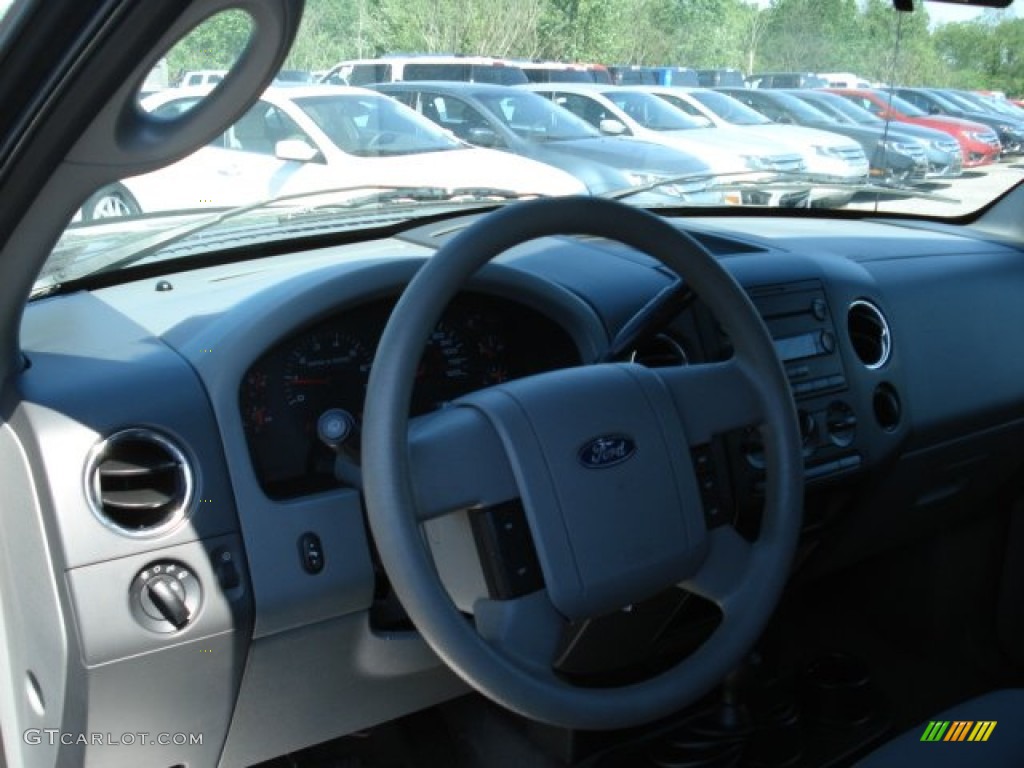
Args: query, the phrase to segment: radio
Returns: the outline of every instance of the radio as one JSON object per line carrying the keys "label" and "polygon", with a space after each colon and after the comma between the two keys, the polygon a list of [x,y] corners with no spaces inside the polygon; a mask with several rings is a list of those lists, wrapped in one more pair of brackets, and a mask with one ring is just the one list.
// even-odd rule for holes
{"label": "radio", "polygon": [[750,290],[750,297],[760,313],[774,341],[776,351],[785,368],[794,395],[798,400],[830,391],[845,388],[846,382],[841,358],[838,352],[835,328],[821,282],[810,280],[792,283],[760,287]]}

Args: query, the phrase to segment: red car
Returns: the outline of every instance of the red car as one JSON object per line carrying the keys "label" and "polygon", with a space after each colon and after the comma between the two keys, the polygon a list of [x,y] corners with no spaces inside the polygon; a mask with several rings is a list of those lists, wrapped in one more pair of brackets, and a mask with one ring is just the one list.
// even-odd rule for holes
{"label": "red car", "polygon": [[881,91],[869,89],[827,89],[851,100],[856,104],[878,116],[900,122],[915,124],[943,131],[955,137],[960,144],[963,156],[963,167],[968,168],[991,164],[998,160],[1002,149],[996,133],[987,125],[954,117],[928,114],[900,97]]}

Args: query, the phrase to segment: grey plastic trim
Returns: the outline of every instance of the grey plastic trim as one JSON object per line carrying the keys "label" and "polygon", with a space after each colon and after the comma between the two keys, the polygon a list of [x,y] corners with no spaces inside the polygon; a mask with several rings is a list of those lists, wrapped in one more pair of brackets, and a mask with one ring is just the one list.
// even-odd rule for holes
{"label": "grey plastic trim", "polygon": [[285,632],[253,640],[240,694],[220,766],[247,766],[416,711],[466,693],[469,689],[437,658],[416,632],[377,634],[369,629],[366,614],[352,614],[292,632]]}
{"label": "grey plastic trim", "polygon": [[[177,644],[234,630],[245,630],[251,622],[251,594],[245,574],[240,574],[245,588],[224,592],[220,587],[211,554],[222,549],[231,551],[237,564],[244,563],[238,536],[227,536],[186,544],[71,570],[67,576],[74,600],[84,664],[91,667],[143,653],[164,649]],[[157,561],[172,561],[187,568],[194,576],[201,594],[200,605],[193,618],[184,629],[168,634],[155,632],[140,623],[131,608],[129,589],[138,575]]]}
{"label": "grey plastic trim", "polygon": [[[67,699],[70,680],[69,666],[74,656],[66,628],[70,610],[63,604],[61,583],[55,575],[54,545],[48,534],[43,511],[44,503],[33,484],[30,459],[20,436],[22,418],[15,412],[9,424],[0,419],[0,486],[3,490],[3,535],[0,539],[0,721],[5,729],[3,734],[6,763],[0,757],[0,764],[16,768],[49,768],[56,764],[56,746],[41,744],[30,748],[18,737],[25,729],[53,727],[62,722],[78,704]],[[26,676],[29,672],[34,676],[44,707],[41,713],[27,695]],[[10,415],[4,408],[2,417]]]}

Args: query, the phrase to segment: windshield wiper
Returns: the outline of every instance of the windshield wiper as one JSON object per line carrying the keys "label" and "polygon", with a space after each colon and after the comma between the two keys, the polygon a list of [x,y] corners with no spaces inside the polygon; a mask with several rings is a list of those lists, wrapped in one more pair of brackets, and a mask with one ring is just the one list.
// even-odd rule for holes
{"label": "windshield wiper", "polygon": [[860,182],[831,182],[811,179],[806,171],[753,170],[722,174],[710,174],[706,172],[658,179],[628,188],[602,193],[603,197],[619,200],[662,187],[691,182],[701,179],[713,181],[706,191],[782,191],[803,192],[818,188],[870,193],[891,197],[911,197],[932,201],[959,204],[961,200],[912,187],[895,185],[885,186]]}
{"label": "windshield wiper", "polygon": [[[355,185],[279,196],[222,211],[171,229],[163,230],[147,237],[133,239],[130,243],[105,249],[93,258],[75,263],[82,250],[71,245],[52,254],[42,275],[30,294],[30,299],[48,295],[67,283],[126,267],[143,260],[160,251],[231,219],[253,212],[268,210],[275,205],[307,199],[356,192],[365,193],[342,201],[333,201],[288,212],[278,218],[279,224],[309,216],[327,217],[348,210],[357,210],[374,204],[393,205],[428,202],[471,203],[475,205],[494,205],[512,200],[545,196],[540,193],[522,193],[500,188],[482,187],[450,188],[423,186]],[[117,219],[102,221],[106,225],[117,224]]]}
{"label": "windshield wiper", "polygon": [[340,211],[360,209],[372,205],[399,205],[408,203],[443,202],[496,204],[515,200],[530,199],[550,196],[545,193],[527,193],[496,187],[469,187],[447,188],[428,186],[420,187],[380,187],[378,191],[343,200],[308,207],[285,214],[281,217],[281,222],[313,217],[328,216]]}
{"label": "windshield wiper", "polygon": [[861,183],[830,182],[799,178],[800,173],[790,177],[784,176],[774,179],[759,181],[730,181],[715,187],[724,191],[738,190],[761,191],[787,191],[800,192],[817,189],[839,190],[873,194],[888,197],[911,197],[924,200],[954,204],[961,204],[960,199],[923,190],[912,186],[884,185]]}

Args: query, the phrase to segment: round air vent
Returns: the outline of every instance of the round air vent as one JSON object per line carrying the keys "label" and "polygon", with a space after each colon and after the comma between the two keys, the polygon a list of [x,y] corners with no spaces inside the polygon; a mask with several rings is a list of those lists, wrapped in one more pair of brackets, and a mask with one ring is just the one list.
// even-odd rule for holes
{"label": "round air vent", "polygon": [[847,322],[849,336],[857,357],[870,369],[880,368],[889,360],[891,353],[891,334],[887,321],[879,308],[867,300],[858,300],[851,304],[848,311]]}
{"label": "round air vent", "polygon": [[127,429],[114,434],[95,447],[88,461],[86,471],[86,490],[91,507],[101,522],[123,534],[135,537],[155,536],[170,530],[184,520],[191,508],[195,484],[191,465],[182,450],[169,439],[149,429]]}
{"label": "round air vent", "polygon": [[689,360],[685,350],[680,343],[668,335],[659,333],[654,336],[643,339],[630,353],[629,360],[649,368],[667,367],[689,365]]}

